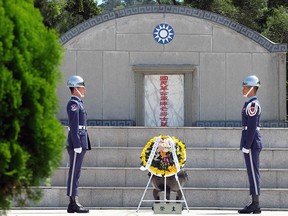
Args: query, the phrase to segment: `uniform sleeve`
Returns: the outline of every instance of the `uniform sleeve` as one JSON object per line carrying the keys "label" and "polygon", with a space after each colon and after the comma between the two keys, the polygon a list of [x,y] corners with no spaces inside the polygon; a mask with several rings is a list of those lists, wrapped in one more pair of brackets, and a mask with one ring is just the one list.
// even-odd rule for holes
{"label": "uniform sleeve", "polygon": [[259,116],[261,110],[259,104],[252,102],[248,104],[246,109],[247,121],[247,129],[244,146],[243,147],[247,149],[250,149],[254,140],[257,128],[257,124]]}
{"label": "uniform sleeve", "polygon": [[79,134],[79,111],[80,105],[75,101],[71,101],[73,102],[69,102],[67,106],[67,112],[69,121],[70,135],[73,144],[73,148],[80,148],[81,146],[81,144]]}

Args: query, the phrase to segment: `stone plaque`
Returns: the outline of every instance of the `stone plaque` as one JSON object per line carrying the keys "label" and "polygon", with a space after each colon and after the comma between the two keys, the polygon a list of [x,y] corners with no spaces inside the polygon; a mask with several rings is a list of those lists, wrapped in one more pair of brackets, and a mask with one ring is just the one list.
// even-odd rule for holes
{"label": "stone plaque", "polygon": [[184,75],[145,75],[144,83],[145,95],[145,126],[158,127],[180,127],[184,126]]}
{"label": "stone plaque", "polygon": [[182,214],[182,204],[180,203],[154,203],[153,207],[154,213],[155,214]]}

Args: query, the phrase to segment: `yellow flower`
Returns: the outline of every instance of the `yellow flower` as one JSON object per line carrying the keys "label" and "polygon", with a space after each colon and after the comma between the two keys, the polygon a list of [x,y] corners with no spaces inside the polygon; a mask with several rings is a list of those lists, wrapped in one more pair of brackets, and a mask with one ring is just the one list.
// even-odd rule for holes
{"label": "yellow flower", "polygon": [[173,166],[169,166],[168,169],[170,172],[177,172],[176,166],[174,164]]}

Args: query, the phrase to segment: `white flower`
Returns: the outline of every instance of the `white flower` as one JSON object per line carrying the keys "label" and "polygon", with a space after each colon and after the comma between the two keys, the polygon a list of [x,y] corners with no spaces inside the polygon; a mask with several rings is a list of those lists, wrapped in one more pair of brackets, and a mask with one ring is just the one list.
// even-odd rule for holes
{"label": "white flower", "polygon": [[170,139],[165,139],[160,141],[157,151],[158,149],[158,152],[171,152],[171,146],[169,140]]}

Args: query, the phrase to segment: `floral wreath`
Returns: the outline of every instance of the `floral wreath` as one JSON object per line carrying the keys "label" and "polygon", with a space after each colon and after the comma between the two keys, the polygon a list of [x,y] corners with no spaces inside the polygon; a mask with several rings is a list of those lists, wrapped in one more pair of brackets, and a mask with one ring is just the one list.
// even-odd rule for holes
{"label": "floral wreath", "polygon": [[141,155],[141,171],[148,170],[155,175],[160,176],[167,176],[165,177],[171,176],[179,172],[184,165],[186,161],[186,149],[185,144],[173,136],[172,137],[161,135],[157,137],[156,136],[149,140],[143,149]]}

